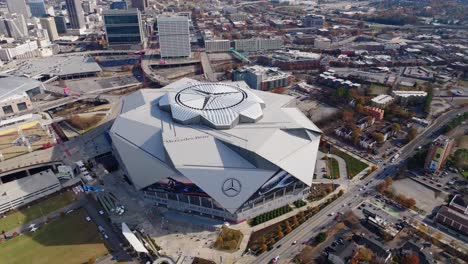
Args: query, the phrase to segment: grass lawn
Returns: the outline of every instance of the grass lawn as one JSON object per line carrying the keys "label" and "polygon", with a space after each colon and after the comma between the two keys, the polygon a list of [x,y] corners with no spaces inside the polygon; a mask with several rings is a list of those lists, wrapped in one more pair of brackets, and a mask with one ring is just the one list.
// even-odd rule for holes
{"label": "grass lawn", "polygon": [[9,214],[5,217],[0,219],[0,231],[8,231],[12,229],[27,223],[49,213],[64,207],[70,204],[74,201],[75,197],[74,193],[72,191],[68,191],[63,193],[55,195],[47,199],[34,204],[28,207],[25,207],[13,213]]}
{"label": "grass lawn", "polygon": [[331,154],[337,155],[345,160],[348,176],[350,178],[352,178],[360,172],[368,167],[367,164],[357,159],[346,153],[341,151],[336,148],[332,148],[331,150]]}
{"label": "grass lawn", "polygon": [[384,94],[388,92],[389,88],[389,87],[383,85],[375,84],[371,84],[370,88],[369,89],[369,94],[374,95]]}
{"label": "grass lawn", "polygon": [[340,178],[339,167],[338,161],[337,160],[333,158],[329,158],[327,159],[325,158],[327,165],[328,177],[329,175],[331,179],[336,179]]}
{"label": "grass lawn", "polygon": [[2,263],[9,264],[21,264],[25,263],[46,264],[60,264],[64,263],[75,264],[88,263],[89,258],[96,258],[105,255],[108,251],[95,224],[84,219],[88,214],[82,209],[65,216],[42,227],[34,233],[23,234],[0,244],[0,254]]}

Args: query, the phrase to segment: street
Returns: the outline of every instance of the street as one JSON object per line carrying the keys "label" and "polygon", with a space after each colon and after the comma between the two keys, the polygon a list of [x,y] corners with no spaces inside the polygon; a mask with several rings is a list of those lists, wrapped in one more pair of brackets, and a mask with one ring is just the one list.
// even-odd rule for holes
{"label": "street", "polygon": [[[438,130],[460,113],[463,113],[468,110],[468,106],[463,108],[452,110],[441,116],[437,120],[415,139],[406,145],[400,150],[401,154],[399,158],[392,164],[386,165],[394,167],[390,173],[382,174],[388,167],[381,167],[369,175],[362,181],[349,189],[346,193],[331,204],[322,210],[299,227],[284,237],[281,241],[277,243],[273,249],[260,255],[253,263],[269,263],[275,256],[280,256],[278,263],[290,263],[293,257],[299,253],[304,247],[301,243],[308,240],[316,235],[323,225],[325,225],[333,219],[328,214],[343,211],[343,204],[348,205],[350,202],[352,207],[366,200],[358,190],[364,186],[368,189],[373,189],[382,181],[396,169],[396,164],[404,163],[406,159],[413,155],[418,146],[428,143],[432,133]],[[278,248],[275,247],[280,244],[285,246]],[[299,243],[295,245],[291,245],[295,241]]]}

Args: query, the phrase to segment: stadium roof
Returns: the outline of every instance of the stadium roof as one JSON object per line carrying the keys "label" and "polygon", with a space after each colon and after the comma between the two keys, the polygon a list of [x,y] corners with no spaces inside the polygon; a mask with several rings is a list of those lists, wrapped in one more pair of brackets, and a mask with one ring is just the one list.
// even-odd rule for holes
{"label": "stadium roof", "polygon": [[[230,212],[234,212],[277,172],[283,170],[310,186],[312,182],[321,131],[306,117],[295,106],[293,97],[250,89],[245,82],[208,84],[185,78],[160,89],[146,89],[140,90],[126,97],[121,114],[115,121],[110,134],[117,150],[136,187],[142,189],[166,177],[184,176],[193,182]],[[242,191],[234,197],[226,197],[221,188],[226,180],[235,177],[242,185]],[[227,96],[216,102],[210,101],[212,96]],[[188,90],[194,94],[177,96],[182,91]],[[231,122],[229,127],[226,126],[225,117]],[[198,122],[204,118],[208,119],[208,123]],[[188,118],[201,115],[202,119]]]}

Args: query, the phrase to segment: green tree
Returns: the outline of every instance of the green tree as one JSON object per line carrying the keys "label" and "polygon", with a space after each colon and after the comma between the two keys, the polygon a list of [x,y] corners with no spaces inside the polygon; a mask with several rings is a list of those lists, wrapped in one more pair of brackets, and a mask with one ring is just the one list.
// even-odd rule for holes
{"label": "green tree", "polygon": [[323,232],[320,232],[315,238],[315,242],[318,244],[324,242],[327,238],[327,233]]}
{"label": "green tree", "polygon": [[372,137],[377,141],[380,143],[383,143],[385,139],[385,136],[381,133],[377,132],[373,132],[375,133],[372,133]]}

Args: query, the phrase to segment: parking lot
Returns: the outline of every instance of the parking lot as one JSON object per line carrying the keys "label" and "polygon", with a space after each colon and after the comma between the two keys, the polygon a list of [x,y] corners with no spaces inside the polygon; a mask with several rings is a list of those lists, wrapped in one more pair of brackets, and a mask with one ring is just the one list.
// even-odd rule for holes
{"label": "parking lot", "polygon": [[432,212],[433,209],[439,206],[444,203],[445,198],[445,194],[435,191],[419,183],[407,178],[405,179],[394,181],[392,186],[396,193],[406,194],[405,195],[416,200],[416,206],[421,209],[428,213]]}

